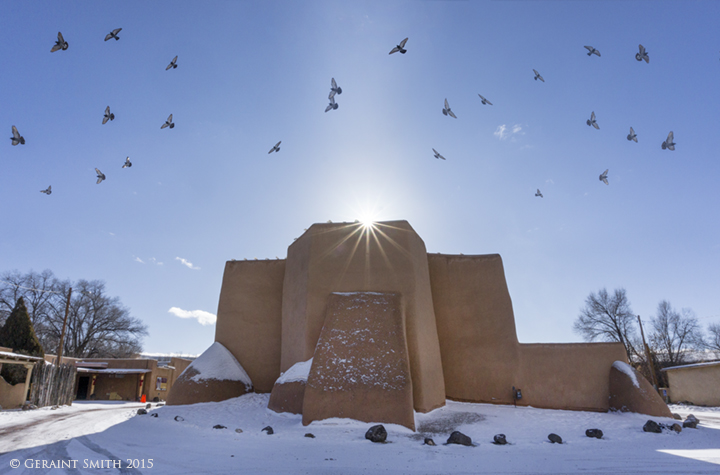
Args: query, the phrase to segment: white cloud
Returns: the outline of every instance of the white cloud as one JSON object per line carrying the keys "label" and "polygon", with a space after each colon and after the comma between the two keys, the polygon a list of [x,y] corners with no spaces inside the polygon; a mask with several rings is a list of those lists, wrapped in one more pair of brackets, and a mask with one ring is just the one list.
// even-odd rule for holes
{"label": "white cloud", "polygon": [[498,127],[494,133],[494,134],[499,140],[503,140],[507,138],[506,129],[506,125],[502,125],[498,126]]}
{"label": "white cloud", "polygon": [[493,134],[500,140],[506,140],[509,138],[514,142],[516,135],[524,135],[525,133],[522,128],[521,124],[516,124],[509,128],[506,124],[503,124],[498,126],[496,130]]}
{"label": "white cloud", "polygon": [[194,266],[193,265],[193,264],[185,259],[184,258],[176,257],[175,260],[179,260],[181,263],[189,268],[194,270],[198,270],[201,268]]}
{"label": "white cloud", "polygon": [[548,179],[544,182],[546,183],[554,185],[555,183],[552,179]]}
{"label": "white cloud", "polygon": [[215,323],[217,318],[214,314],[205,311],[199,310],[195,310],[189,311],[183,310],[177,307],[171,307],[168,312],[180,318],[193,318],[198,320],[201,325],[210,325]]}
{"label": "white cloud", "polygon": [[137,262],[144,264],[144,261],[138,257],[135,257],[134,261],[135,260]]}
{"label": "white cloud", "polygon": [[159,265],[157,266],[162,266],[163,264],[163,262],[157,261],[154,257],[149,260],[154,264]]}

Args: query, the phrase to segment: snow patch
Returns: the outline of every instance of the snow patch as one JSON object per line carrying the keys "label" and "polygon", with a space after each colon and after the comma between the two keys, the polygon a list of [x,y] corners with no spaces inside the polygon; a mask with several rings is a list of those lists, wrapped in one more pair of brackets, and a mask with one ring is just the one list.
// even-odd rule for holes
{"label": "snow patch", "polygon": [[292,366],[277,379],[275,384],[283,384],[293,382],[307,382],[313,358],[308,359],[310,360],[296,363]]}
{"label": "snow patch", "polygon": [[640,388],[640,386],[636,376],[633,368],[628,364],[624,362],[620,361],[615,361],[612,366],[618,370],[626,374],[630,378],[632,382],[635,387]]}
{"label": "snow patch", "polygon": [[209,380],[242,381],[249,391],[252,386],[251,380],[244,369],[234,356],[220,342],[214,342],[211,346],[188,366],[183,373],[183,374],[192,369],[198,373],[189,378],[194,382],[198,382]]}

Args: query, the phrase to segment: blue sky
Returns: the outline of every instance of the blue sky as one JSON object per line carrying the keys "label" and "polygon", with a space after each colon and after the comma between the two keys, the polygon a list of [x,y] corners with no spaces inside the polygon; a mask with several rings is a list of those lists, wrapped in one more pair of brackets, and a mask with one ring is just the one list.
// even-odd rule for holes
{"label": "blue sky", "polygon": [[[580,342],[571,326],[589,292],[625,286],[634,311],[649,320],[661,299],[694,310],[703,325],[720,321],[720,251],[718,121],[720,65],[720,5],[716,2],[240,2],[127,2],[4,2],[0,25],[0,56],[3,64],[0,127],[7,135],[0,147],[0,197],[5,225],[0,237],[0,271],[51,269],[59,278],[105,280],[109,295],[116,296],[150,327],[145,351],[201,353],[214,341],[214,325],[170,314],[169,308],[216,313],[225,260],[285,257],[288,244],[314,222],[349,221],[368,216],[378,220],[407,219],[433,253],[502,254],[520,340],[524,342]],[[324,114],[332,76],[343,89],[338,109]],[[60,30],[69,44],[69,50],[49,53]],[[10,145],[12,124],[25,136],[26,145]],[[672,153],[659,146],[672,129],[677,147]],[[650,54],[650,64],[634,60],[640,42]],[[103,111],[109,104],[117,119],[102,126]],[[387,53],[407,36],[406,55]],[[102,41],[108,32],[121,26],[120,41]],[[458,119],[440,113],[446,97]],[[587,57],[584,45],[595,46],[603,56]],[[176,128],[159,129],[172,112]],[[594,110],[600,131],[585,124]],[[108,177],[96,186],[95,166]],[[625,140],[631,125],[640,142]],[[268,150],[281,139],[281,152],[268,155]],[[609,168],[609,187],[597,180]],[[434,160],[431,148],[437,149],[448,160]],[[546,82],[533,81],[533,68],[542,74]],[[177,54],[178,69],[164,69]],[[127,155],[134,167],[120,169]],[[483,107],[477,93],[494,103]],[[38,192],[52,184],[50,197]]]}

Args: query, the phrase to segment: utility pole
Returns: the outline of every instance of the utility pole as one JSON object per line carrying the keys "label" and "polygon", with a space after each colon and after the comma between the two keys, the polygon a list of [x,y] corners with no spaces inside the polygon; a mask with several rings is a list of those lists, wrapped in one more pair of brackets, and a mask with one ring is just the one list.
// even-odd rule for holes
{"label": "utility pole", "polygon": [[58,351],[58,366],[62,364],[64,341],[69,311],[70,300],[72,291],[72,287],[70,287],[67,298],[65,313],[61,334],[59,346]]}
{"label": "utility pole", "polygon": [[641,332],[642,339],[648,363],[648,366],[651,377],[651,381],[656,391],[658,391],[658,386],[655,375],[654,368],[650,353],[649,348],[645,340],[644,333],[641,320],[638,314],[638,320]]}

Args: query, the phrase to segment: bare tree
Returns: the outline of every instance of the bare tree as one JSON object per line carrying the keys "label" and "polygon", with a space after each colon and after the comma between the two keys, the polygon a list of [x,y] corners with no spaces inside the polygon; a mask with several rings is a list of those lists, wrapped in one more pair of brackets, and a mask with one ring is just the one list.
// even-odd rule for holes
{"label": "bare tree", "polygon": [[720,324],[716,323],[708,325],[708,332],[709,338],[704,341],[704,347],[710,350],[715,352],[720,357]]}
{"label": "bare tree", "polygon": [[130,357],[142,352],[142,337],[147,335],[147,327],[138,319],[131,316],[129,310],[121,304],[119,298],[105,296],[105,284],[101,281],[91,281],[81,280],[75,283],[57,280],[51,271],[47,270],[39,274],[32,272],[21,274],[16,271],[4,273],[0,278],[0,320],[3,321],[20,296],[24,298],[39,341],[49,354],[57,351],[61,335],[69,287],[73,287],[63,351],[64,355],[81,358],[94,357]]}
{"label": "bare tree", "polygon": [[702,347],[702,337],[701,328],[693,311],[688,308],[684,308],[678,313],[666,299],[659,303],[656,316],[651,319],[652,332],[649,337],[650,343],[662,367],[679,365],[687,361],[686,350]]}
{"label": "bare tree", "polygon": [[632,357],[636,352],[634,343],[637,339],[635,327],[635,316],[632,311],[624,288],[616,289],[611,297],[604,287],[597,294],[592,293],[586,298],[584,307],[574,323],[574,331],[579,334],[587,341],[596,341],[619,342],[623,344],[629,361],[632,361]]}

